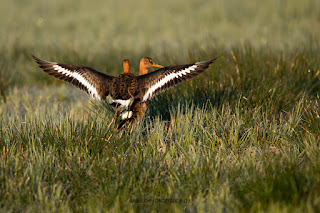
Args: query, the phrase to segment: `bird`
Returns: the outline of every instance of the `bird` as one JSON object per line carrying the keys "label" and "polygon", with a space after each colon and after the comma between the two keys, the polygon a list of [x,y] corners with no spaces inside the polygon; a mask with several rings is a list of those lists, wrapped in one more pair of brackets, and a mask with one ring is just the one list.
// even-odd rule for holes
{"label": "bird", "polygon": [[[130,118],[134,115],[131,106],[135,106],[138,101],[145,103],[160,93],[178,84],[191,79],[198,75],[208,68],[211,63],[221,56],[219,56],[213,59],[189,64],[168,66],[159,69],[153,72],[142,75],[136,76],[133,75],[130,69],[130,63],[128,59],[123,60],[123,72],[118,76],[111,76],[97,71],[87,66],[63,64],[48,61],[32,56],[40,68],[49,75],[71,84],[85,91],[93,98],[104,101],[109,94],[113,100],[111,104],[118,110],[121,112],[120,117],[122,120]],[[141,72],[146,72],[143,68]]]}
{"label": "bird", "polygon": [[148,69],[153,66],[153,67],[164,68],[164,66],[156,64],[157,63],[154,63],[150,57],[143,57],[140,59],[139,72],[139,76],[144,75],[148,73]]}
{"label": "bird", "polygon": [[[145,102],[140,102],[142,101],[135,100],[130,106],[128,110],[127,110],[120,104],[124,102],[119,101],[115,101],[109,105],[115,108],[115,124],[117,127],[117,130],[120,130],[128,121],[131,125],[136,121],[142,120],[141,119],[147,110],[147,106]],[[163,68],[164,66],[154,63],[151,58],[147,57],[142,57],[140,61],[139,74],[140,75],[142,75],[148,73],[148,69],[153,66],[154,67]],[[124,60],[123,63],[123,73],[131,73],[129,60]],[[117,84],[118,85],[123,84],[120,82],[115,81],[115,89]],[[120,123],[117,125],[117,124],[120,119]],[[121,76],[120,79],[122,79]]]}
{"label": "bird", "polygon": [[[129,110],[124,110],[120,104],[119,108],[117,102],[110,103],[115,109],[116,113],[115,114],[115,125],[120,118],[120,122],[116,129],[120,130],[128,121],[132,125],[136,121],[142,120],[141,119],[147,110],[147,106],[145,102],[140,102],[142,101],[135,100],[132,104]],[[154,63],[151,58],[147,57],[142,57],[140,61],[139,74],[139,75],[143,75],[147,73],[148,73],[148,69],[153,66],[154,67],[163,68],[164,66]],[[128,70],[130,70],[130,64],[129,60],[124,60],[123,63],[123,70],[124,74]]]}
{"label": "bird", "polygon": [[[128,111],[126,118],[122,117],[120,122],[118,126],[117,127],[118,130],[128,123],[132,127],[134,123],[140,121],[144,115],[148,107],[147,102],[143,102],[139,100],[135,100]],[[148,73],[148,69],[153,66],[154,67],[162,68],[165,66],[159,65],[154,63],[150,57],[143,57],[140,59],[139,72],[139,76],[144,75]]]}

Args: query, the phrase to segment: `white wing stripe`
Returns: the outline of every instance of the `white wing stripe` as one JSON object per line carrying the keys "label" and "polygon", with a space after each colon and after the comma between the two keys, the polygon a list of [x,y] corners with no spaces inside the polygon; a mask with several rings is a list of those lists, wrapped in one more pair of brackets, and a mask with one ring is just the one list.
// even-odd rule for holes
{"label": "white wing stripe", "polygon": [[178,72],[174,73],[174,72],[167,75],[147,90],[147,91],[143,97],[143,100],[141,101],[145,101],[152,97],[152,96],[155,91],[163,86],[170,81],[176,78],[182,77],[185,75],[190,73],[195,70],[196,67],[197,69],[197,65],[196,64],[192,66]]}
{"label": "white wing stripe", "polygon": [[71,72],[71,71],[60,66],[56,64],[57,65],[53,65],[54,70],[60,73],[69,77],[71,77],[77,80],[83,85],[87,88],[88,91],[92,98],[95,98],[99,100],[101,99],[98,94],[97,90],[80,74],[76,72]]}

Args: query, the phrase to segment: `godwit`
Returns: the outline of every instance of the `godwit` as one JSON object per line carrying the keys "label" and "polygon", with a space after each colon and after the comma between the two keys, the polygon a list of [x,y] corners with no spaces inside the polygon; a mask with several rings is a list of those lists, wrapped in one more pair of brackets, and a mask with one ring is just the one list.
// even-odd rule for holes
{"label": "godwit", "polygon": [[158,94],[180,83],[191,79],[201,73],[208,68],[211,63],[219,57],[207,61],[197,62],[192,64],[168,66],[147,74],[135,76],[131,73],[129,60],[123,60],[123,73],[116,77],[104,74],[86,66],[74,65],[60,64],[43,60],[33,56],[33,57],[43,71],[54,77],[70,83],[87,92],[93,98],[104,101],[109,94],[113,100],[112,104],[117,105],[117,109],[120,110],[122,119],[127,119],[132,117],[134,109],[130,110],[130,106],[136,106],[136,104],[140,102],[144,103],[148,101]]}
{"label": "godwit", "polygon": [[[134,123],[141,120],[145,113],[148,107],[147,102],[143,102],[139,100],[135,100],[133,104],[131,106],[128,111],[123,112],[123,114],[125,114],[128,116],[123,117],[117,128],[117,129],[121,129],[124,125],[128,123],[132,126],[133,124]],[[156,67],[163,68],[163,66],[159,65],[154,63],[151,58],[147,57],[142,57],[140,61],[139,72],[139,76],[147,74],[150,67]]]}

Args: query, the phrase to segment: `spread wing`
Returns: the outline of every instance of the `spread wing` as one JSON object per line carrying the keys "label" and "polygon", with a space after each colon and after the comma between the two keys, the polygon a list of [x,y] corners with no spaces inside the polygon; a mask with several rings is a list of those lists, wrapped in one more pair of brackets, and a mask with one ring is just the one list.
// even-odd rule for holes
{"label": "spread wing", "polygon": [[91,97],[100,100],[104,100],[108,96],[109,92],[109,88],[112,81],[113,77],[99,72],[91,68],[78,65],[74,65],[60,64],[53,62],[46,61],[33,56],[34,60],[38,63],[40,68],[45,72],[54,77],[72,84],[88,93]]}
{"label": "spread wing", "polygon": [[151,73],[137,77],[138,81],[139,89],[139,93],[136,97],[144,102],[151,99],[151,98],[164,91],[180,83],[191,79],[201,73],[208,68],[211,63],[215,60],[221,56],[218,57],[211,60],[199,62],[192,64],[173,66],[163,68]]}

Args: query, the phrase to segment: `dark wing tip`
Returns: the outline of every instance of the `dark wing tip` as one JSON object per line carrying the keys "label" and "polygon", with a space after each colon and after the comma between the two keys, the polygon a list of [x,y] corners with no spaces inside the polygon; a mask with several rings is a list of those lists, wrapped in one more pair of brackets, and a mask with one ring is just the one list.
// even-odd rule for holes
{"label": "dark wing tip", "polygon": [[221,56],[222,55],[218,56],[210,61],[212,61],[212,62],[216,60],[221,57]]}
{"label": "dark wing tip", "polygon": [[41,59],[36,57],[37,56],[31,55],[34,60],[38,63],[40,63],[41,61],[45,61]]}
{"label": "dark wing tip", "polygon": [[41,59],[36,57],[37,56],[31,55],[33,59],[34,59],[37,64],[39,64],[39,65],[42,69],[41,65],[53,65],[57,63],[53,62],[52,62]]}
{"label": "dark wing tip", "polygon": [[210,60],[198,62],[194,63],[197,65],[203,66],[207,68],[208,66],[216,60],[222,56],[219,56],[215,58]]}
{"label": "dark wing tip", "polygon": [[33,59],[34,59],[36,63],[39,63],[39,60],[41,60],[32,54],[31,55]]}

